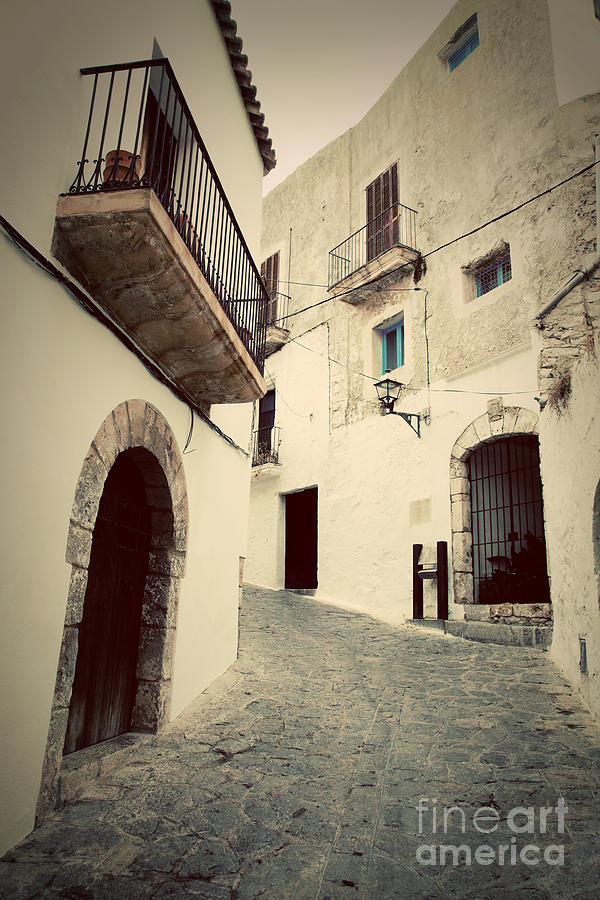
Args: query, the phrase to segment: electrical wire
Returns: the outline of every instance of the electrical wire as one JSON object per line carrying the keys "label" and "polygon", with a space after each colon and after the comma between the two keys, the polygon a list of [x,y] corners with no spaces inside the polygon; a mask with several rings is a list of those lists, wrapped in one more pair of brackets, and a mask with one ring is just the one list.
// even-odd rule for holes
{"label": "electrical wire", "polygon": [[[600,160],[596,160],[547,189],[531,197],[514,207],[486,221],[475,228],[456,237],[423,254],[421,258],[425,259],[467,237],[472,236],[490,225],[495,223],[523,208],[527,205],[547,195],[597,166]],[[355,290],[350,289],[319,301],[289,314],[282,319],[275,320],[279,322],[284,321],[332,300],[338,299]],[[380,280],[380,276],[362,284],[361,289]],[[290,282],[290,284],[303,284],[307,286],[326,287],[318,284],[311,285],[303,282]],[[408,268],[413,263],[408,263],[400,267],[397,271]]]}
{"label": "electrical wire", "polygon": [[[504,394],[511,395],[532,395],[534,390],[511,390],[511,389],[492,391],[479,391],[463,389],[452,389],[448,388],[440,389],[436,389],[430,388],[431,392],[436,393],[459,393],[479,395],[500,396]],[[297,339],[291,338],[289,340],[297,344],[301,347],[350,371],[375,383],[380,381],[383,376],[373,377],[352,368],[329,356],[313,349],[301,343]],[[416,392],[421,389],[404,386],[407,389]]]}
{"label": "electrical wire", "polygon": [[298,417],[303,418],[312,418],[312,413],[306,414],[301,414],[294,410],[285,399],[280,390],[277,386],[274,378],[268,370],[265,364],[265,373],[275,387],[277,399],[280,399],[284,404],[292,413]]}
{"label": "electrical wire", "polygon": [[0,214],[0,225],[9,241],[22,253],[29,262],[34,264],[50,277],[62,285],[65,290],[76,300],[79,306],[103,325],[140,361],[154,378],[169,389],[174,395],[196,413],[204,423],[230,445],[247,457],[249,452],[241,447],[228,435],[221,430],[199,407],[195,407],[193,399],[182,389],[168,378],[156,364],[104,313],[76,282],[66,276],[7,220]]}
{"label": "electrical wire", "polygon": [[188,449],[191,442],[194,428],[194,412],[193,408],[189,405],[190,415],[190,425],[187,437],[184,448],[183,447],[182,455],[186,455],[188,453],[195,452],[196,447],[189,450]]}

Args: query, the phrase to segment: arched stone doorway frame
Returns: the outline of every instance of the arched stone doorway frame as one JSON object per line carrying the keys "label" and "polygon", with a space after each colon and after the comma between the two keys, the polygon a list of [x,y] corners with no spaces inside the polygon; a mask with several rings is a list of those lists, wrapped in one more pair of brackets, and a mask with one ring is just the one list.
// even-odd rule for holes
{"label": "arched stone doorway frame", "polygon": [[151,516],[151,536],[149,560],[143,602],[136,678],[137,684],[131,722],[132,729],[155,733],[169,718],[172,670],[180,581],[184,574],[188,521],[187,491],[182,457],[171,429],[166,420],[156,408],[143,400],[133,399],[120,404],[105,419],[90,445],[77,482],[67,538],[66,560],[72,567],[51,716],[36,816],[36,825],[54,808],[58,799],[59,777],[78,650],[78,626],[82,621],[94,527],[107,475],[121,452],[130,452],[142,474]]}
{"label": "arched stone doorway frame", "polygon": [[463,605],[474,605],[471,517],[471,503],[468,461],[470,454],[478,447],[501,436],[524,434],[538,434],[538,415],[529,409],[521,407],[504,407],[499,397],[489,403],[487,412],[471,422],[463,431],[453,446],[450,459],[450,478],[453,590],[454,602]]}

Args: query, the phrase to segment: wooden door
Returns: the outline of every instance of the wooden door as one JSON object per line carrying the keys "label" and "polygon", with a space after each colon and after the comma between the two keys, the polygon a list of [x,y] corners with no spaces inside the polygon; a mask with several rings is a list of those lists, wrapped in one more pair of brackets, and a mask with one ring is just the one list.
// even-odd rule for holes
{"label": "wooden door", "polygon": [[313,589],[317,587],[318,527],[318,497],[317,488],[312,488],[286,495],[285,568],[285,587],[292,589]]}
{"label": "wooden door", "polygon": [[82,624],[80,628],[78,654],[64,750],[66,754],[128,731],[135,694],[141,611],[147,570],[151,530],[150,515],[141,473],[127,452],[118,457],[107,478],[94,530]]}

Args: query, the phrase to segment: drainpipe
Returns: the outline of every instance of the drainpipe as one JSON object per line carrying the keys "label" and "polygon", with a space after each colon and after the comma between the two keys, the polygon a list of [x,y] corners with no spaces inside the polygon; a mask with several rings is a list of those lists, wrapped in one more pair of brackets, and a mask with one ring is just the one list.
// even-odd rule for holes
{"label": "drainpipe", "polygon": [[595,171],[596,215],[596,254],[588,264],[581,270],[542,308],[534,315],[534,324],[538,324],[567,294],[588,277],[600,266],[600,144],[600,134],[594,135],[595,160],[596,164]]}

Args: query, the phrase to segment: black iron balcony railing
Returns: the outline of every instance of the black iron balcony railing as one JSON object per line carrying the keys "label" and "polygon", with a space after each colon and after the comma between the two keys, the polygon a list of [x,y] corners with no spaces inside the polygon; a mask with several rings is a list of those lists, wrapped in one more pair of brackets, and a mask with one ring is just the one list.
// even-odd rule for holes
{"label": "black iron balcony railing", "polygon": [[388,250],[399,245],[416,251],[416,211],[404,206],[399,203],[395,203],[332,250],[329,255],[329,276],[328,283],[330,288]]}
{"label": "black iron balcony railing", "polygon": [[132,63],[81,69],[82,74],[93,76],[90,108],[78,171],[69,191],[73,194],[149,187],[154,190],[261,373],[264,365],[268,295],[207,150],[168,60],[160,59]]}
{"label": "black iron balcony railing", "polygon": [[280,442],[280,428],[275,426],[269,426],[254,431],[252,435],[252,465],[253,467],[269,463],[278,463],[278,457]]}
{"label": "black iron balcony railing", "polygon": [[287,328],[286,320],[289,313],[289,306],[290,296],[277,292],[270,292],[267,310],[267,325],[274,325],[283,328]]}

